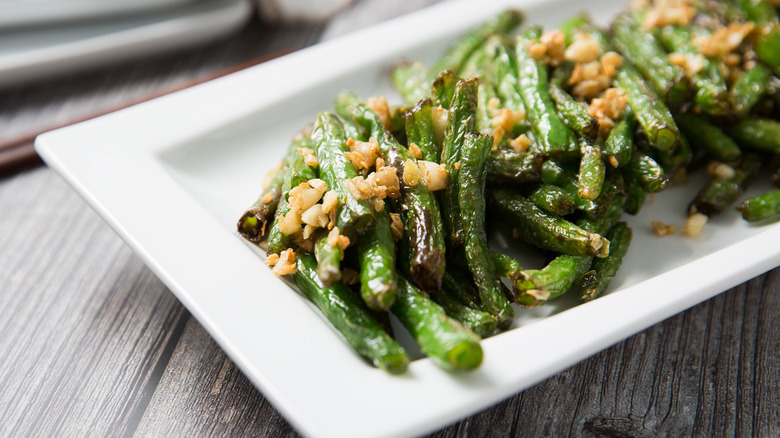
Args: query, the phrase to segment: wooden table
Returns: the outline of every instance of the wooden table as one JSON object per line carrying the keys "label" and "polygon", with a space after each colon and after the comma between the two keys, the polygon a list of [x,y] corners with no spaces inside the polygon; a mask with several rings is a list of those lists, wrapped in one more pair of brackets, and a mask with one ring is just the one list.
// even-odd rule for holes
{"label": "wooden table", "polygon": [[[1,177],[0,186],[0,436],[202,436],[206,435],[289,436],[297,434],[245,377],[159,279],[140,260],[54,172],[41,166]],[[780,269],[773,270],[625,340],[497,405],[438,432],[433,436],[643,436],[780,435]],[[185,50],[0,91],[0,135],[7,137],[109,108],[116,105],[267,54],[301,47],[426,5],[422,1],[402,3],[367,0],[354,5],[323,25],[271,25],[255,20],[231,36],[201,48]]]}

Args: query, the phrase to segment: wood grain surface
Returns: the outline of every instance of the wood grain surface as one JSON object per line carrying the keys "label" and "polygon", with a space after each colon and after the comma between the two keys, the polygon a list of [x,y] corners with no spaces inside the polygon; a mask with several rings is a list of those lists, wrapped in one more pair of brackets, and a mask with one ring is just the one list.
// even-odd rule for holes
{"label": "wood grain surface", "polygon": [[[243,375],[190,314],[142,262],[58,176],[43,166],[0,177],[0,404],[0,436],[298,436],[295,431]],[[780,436],[780,271],[779,267],[642,332],[486,410],[432,434],[437,437],[468,436],[568,436],[642,437],[657,436]],[[353,5],[326,24],[272,25],[255,20],[229,37],[202,47],[0,90],[0,139],[95,111],[279,50],[300,48],[423,6],[433,1],[399,3],[368,0]]]}

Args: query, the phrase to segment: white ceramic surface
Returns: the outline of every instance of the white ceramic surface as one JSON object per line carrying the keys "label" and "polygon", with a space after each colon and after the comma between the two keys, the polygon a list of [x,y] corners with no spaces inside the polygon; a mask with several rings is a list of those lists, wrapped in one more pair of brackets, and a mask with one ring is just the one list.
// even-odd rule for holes
{"label": "white ceramic surface", "polygon": [[7,30],[0,34],[0,87],[44,77],[73,71],[138,56],[147,56],[175,48],[196,45],[224,35],[238,27],[248,19],[253,9],[249,0],[202,0],[187,2],[177,6],[145,14],[52,26],[33,27]]}
{"label": "white ceramic surface", "polygon": [[135,0],[131,2],[123,0],[1,0],[0,5],[0,30],[17,29],[24,27],[55,24],[73,21],[82,21],[92,19],[137,14],[178,6],[184,3],[198,0]]}
{"label": "white ceramic surface", "polygon": [[[363,95],[394,95],[387,78],[390,65],[403,56],[431,62],[454,36],[510,4],[526,9],[529,22],[551,27],[581,9],[579,1],[555,1],[527,0],[512,2],[449,2],[304,50],[209,83],[38,137],[36,147],[47,163],[59,172],[144,260],[168,286],[261,391],[299,431],[309,436],[348,437],[416,435],[432,431],[487,407],[647,327],[780,264],[780,223],[759,227],[744,223],[733,210],[712,221],[700,237],[654,237],[649,230],[650,219],[683,225],[687,202],[696,190],[695,185],[664,191],[636,217],[628,219],[636,234],[633,244],[609,295],[578,307],[570,296],[530,311],[517,308],[516,328],[483,341],[485,360],[479,371],[457,376],[439,370],[427,359],[414,360],[406,376],[390,376],[363,363],[306,300],[269,272],[259,251],[242,241],[234,231],[236,219],[258,194],[264,174],[281,159],[293,133],[313,120],[318,111],[331,108],[333,95],[345,87]],[[603,23],[628,2],[589,1],[588,10]]]}

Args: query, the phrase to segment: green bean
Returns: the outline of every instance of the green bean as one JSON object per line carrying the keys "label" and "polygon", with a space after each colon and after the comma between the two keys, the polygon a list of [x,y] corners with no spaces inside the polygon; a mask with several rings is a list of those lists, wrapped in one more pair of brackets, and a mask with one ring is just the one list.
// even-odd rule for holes
{"label": "green bean", "polygon": [[426,98],[419,101],[407,112],[406,119],[406,128],[407,140],[410,147],[413,143],[419,148],[422,154],[422,159],[434,162],[439,162],[440,152],[440,147],[436,141],[435,133],[432,120],[432,103],[430,99]]}
{"label": "green bean", "polygon": [[760,0],[740,0],[739,5],[742,9],[749,20],[754,22],[758,25],[756,30],[753,32],[754,36],[753,49],[759,60],[763,62],[777,73],[780,72],[780,23],[778,23],[778,15],[776,10],[769,2]]}
{"label": "green bean", "polygon": [[280,167],[277,168],[273,177],[263,189],[262,193],[252,206],[241,216],[237,223],[237,229],[241,236],[252,242],[257,243],[264,237],[267,225],[273,223],[273,219],[281,198],[282,198],[283,187],[286,174],[291,162],[294,158],[298,147],[305,147],[304,140],[305,136],[299,133],[293,140],[283,161]]}
{"label": "green bean", "polygon": [[479,132],[490,133],[493,131],[491,110],[490,110],[491,100],[499,98],[495,87],[496,83],[494,60],[497,47],[504,44],[498,36],[491,37],[472,54],[462,70],[462,76],[469,78],[479,77],[480,81],[478,89],[478,101],[476,117],[476,128]]}
{"label": "green bean", "polygon": [[695,139],[695,145],[703,149],[712,157],[717,160],[728,162],[733,162],[738,160],[742,154],[738,144],[717,127],[703,117],[688,113],[676,114],[676,120],[683,133],[689,138]]}
{"label": "green bean", "polygon": [[366,128],[377,141],[378,146],[388,165],[395,168],[401,182],[401,194],[400,202],[406,213],[406,227],[409,231],[412,256],[410,271],[412,278],[427,290],[439,290],[445,267],[445,236],[439,208],[434,196],[421,182],[413,185],[404,181],[403,175],[405,164],[415,159],[410,152],[396,141],[390,133],[385,130],[378,116],[364,105],[357,104],[350,107],[349,112],[358,124]]}
{"label": "green bean", "polygon": [[312,140],[316,149],[316,154],[319,161],[320,178],[324,180],[329,188],[336,191],[340,200],[343,200],[338,209],[336,222],[341,234],[346,235],[352,240],[363,231],[371,227],[375,222],[374,211],[367,200],[357,199],[347,187],[347,180],[360,175],[344,153],[348,151],[343,125],[336,115],[325,112],[318,114],[312,136]]}
{"label": "green bean", "polygon": [[[523,277],[514,282],[515,290],[517,294],[516,302],[527,307],[534,307],[540,305],[565,293],[581,280],[589,269],[594,258],[590,256],[574,256],[564,254],[557,257],[540,270],[526,270]],[[604,234],[618,221],[623,209],[625,200],[625,196],[613,196],[604,214],[598,218],[590,218],[586,217],[576,222],[579,227],[589,232]]]}
{"label": "green bean", "polygon": [[490,313],[497,317],[501,328],[506,328],[512,323],[513,311],[509,302],[504,295],[500,280],[496,275],[488,246],[485,225],[485,211],[486,207],[485,194],[486,163],[492,144],[492,137],[479,134],[468,134],[463,144],[459,173],[457,183],[459,187],[458,198],[465,241],[465,254],[468,267],[478,288],[483,306]]}
{"label": "green bean", "polygon": [[522,267],[518,261],[512,257],[496,251],[491,251],[491,258],[495,267],[496,275],[507,278],[511,280],[515,280],[521,276],[523,271]]}
{"label": "green bean", "polygon": [[755,40],[753,47],[755,53],[759,60],[767,65],[776,73],[780,73],[780,25],[775,17],[775,21],[769,21],[761,25],[756,32],[758,35]]}
{"label": "green bean", "polygon": [[609,241],[597,233],[589,232],[566,220],[548,215],[521,195],[506,189],[499,189],[492,192],[493,204],[498,214],[514,227],[523,239],[538,247],[555,251],[568,255],[605,257],[609,251]]}
{"label": "green bean", "polygon": [[[631,113],[650,141],[651,146],[659,150],[669,151],[675,147],[679,136],[679,132],[669,109],[658,94],[631,63],[626,60],[617,70],[613,85],[625,91],[628,104],[631,111],[624,116],[626,120],[631,118]],[[604,32],[593,26],[584,26],[581,30],[592,37],[599,41],[603,51],[613,49],[612,45]]]}
{"label": "green bean", "polygon": [[668,25],[661,28],[657,34],[663,45],[671,52],[698,56],[702,63],[701,69],[690,77],[695,90],[693,97],[694,105],[708,114],[717,115],[726,115],[730,110],[727,87],[724,79],[717,64],[701,54],[700,50],[693,42],[695,38],[710,36],[709,31],[699,27],[690,25],[686,26],[676,26]]}
{"label": "green bean", "polygon": [[581,160],[578,181],[578,194],[581,198],[589,200],[595,200],[601,192],[604,181],[606,171],[604,162],[602,158],[602,151],[600,146],[582,142],[581,151]]}
{"label": "green bean", "polygon": [[466,270],[454,269],[449,266],[443,278],[442,287],[442,291],[454,297],[467,306],[480,310],[485,310],[479,297],[479,293],[473,283],[472,279]]}
{"label": "green bean", "polygon": [[527,197],[531,201],[545,213],[557,216],[564,216],[572,213],[576,210],[576,206],[574,202],[574,198],[564,190],[556,186],[548,184],[542,184]]}
{"label": "green bean", "polygon": [[392,308],[393,313],[416,340],[420,346],[422,351],[432,359],[434,363],[446,370],[455,371],[466,371],[474,369],[482,363],[483,353],[478,336],[453,319],[447,316],[443,308],[429,298],[402,277],[398,277],[398,296]]}
{"label": "green bean", "polygon": [[493,35],[488,38],[474,50],[465,62],[460,70],[459,75],[463,78],[481,77],[481,83],[492,82],[494,78],[493,59],[496,45],[501,43],[502,39],[499,35]]}
{"label": "green bean", "polygon": [[640,184],[630,181],[626,181],[625,190],[627,195],[624,207],[625,212],[631,215],[636,215],[641,209],[646,199],[647,193],[641,186]]}
{"label": "green bean", "polygon": [[742,117],[747,116],[752,108],[760,101],[767,92],[771,71],[761,63],[757,63],[753,68],[740,74],[733,84],[730,91],[732,100],[736,114]]}
{"label": "green bean", "polygon": [[487,175],[488,183],[492,184],[513,183],[520,184],[537,182],[541,179],[542,167],[545,158],[540,154],[535,152],[526,152],[520,153],[513,150],[505,149],[498,149],[491,152],[487,165]]}
{"label": "green bean", "polygon": [[606,258],[593,260],[592,267],[593,275],[587,275],[585,280],[580,288],[579,295],[580,300],[585,301],[590,301],[601,296],[608,287],[611,280],[616,274],[621,265],[630,245],[632,238],[632,229],[624,222],[619,222],[607,233],[607,237],[610,241],[610,253]]}
{"label": "green bean", "polygon": [[576,179],[555,162],[548,160],[543,163],[542,168],[541,181],[546,184],[551,184],[561,188],[571,195],[574,200],[577,209],[584,211],[589,215],[598,215],[599,205],[593,200],[587,200],[578,195],[579,189]]}
{"label": "green bean", "polygon": [[492,35],[508,33],[523,21],[524,17],[520,11],[514,10],[507,10],[498,14],[478,27],[472,30],[464,36],[457,40],[435,64],[433,70],[437,72],[448,70],[459,73],[462,66],[471,54],[486,40]]}
{"label": "green bean", "polygon": [[487,312],[467,306],[454,297],[443,291],[431,295],[430,298],[444,309],[446,314],[482,338],[492,335],[497,330],[497,321],[496,317]]}
{"label": "green bean", "polygon": [[742,120],[737,122],[726,129],[726,133],[736,141],[740,146],[753,149],[777,153],[780,152],[780,122],[768,119],[752,118]]}
{"label": "green bean", "polygon": [[[441,162],[445,165],[450,181],[458,181],[460,161],[462,155],[461,149],[467,135],[474,130],[479,78],[458,81],[452,107],[449,112],[441,158]],[[458,198],[458,187],[454,184],[449,184],[440,198],[441,212],[449,246],[453,248],[463,247],[465,240]]]}
{"label": "green bean", "polygon": [[[665,174],[670,176],[670,183],[676,172],[692,163],[694,159],[694,152],[688,139],[683,135],[681,135],[678,142],[678,146],[674,150],[667,152],[655,151],[655,161],[662,166]],[[696,151],[698,158],[703,158],[704,151],[698,148]]]}
{"label": "green bean", "polygon": [[[515,55],[517,59],[519,81],[517,86],[526,110],[526,118],[531,122],[531,128],[540,151],[546,155],[571,155],[578,150],[577,143],[572,133],[559,117],[551,97],[546,66],[540,64],[529,54],[526,48],[527,38],[518,39],[515,49]],[[531,32],[528,36],[535,37],[539,32]]]}
{"label": "green bean", "polygon": [[[342,116],[348,113],[348,109],[354,104],[363,103],[363,100],[353,93],[347,91],[343,91],[338,93],[334,101],[334,106],[337,114]],[[342,118],[342,125],[344,129],[346,139],[350,138],[356,141],[368,141],[369,136],[364,128],[356,124],[347,117]]]}
{"label": "green bean", "polygon": [[397,285],[395,269],[396,248],[393,235],[390,229],[390,220],[386,211],[381,212],[377,214],[377,222],[375,226],[365,231],[357,240],[357,252],[360,265],[361,295],[365,303],[370,309],[388,311],[395,300]]}
{"label": "green bean", "polygon": [[431,92],[433,105],[440,106],[445,109],[449,109],[450,107],[457,83],[460,79],[451,71],[447,70],[440,73],[433,82]]}
{"label": "green bean", "polygon": [[581,28],[589,26],[591,24],[591,20],[587,14],[579,14],[569,18],[565,21],[559,26],[559,30],[564,34],[566,39],[565,41],[567,46],[573,42],[576,32],[580,30]]}
{"label": "green bean", "polygon": [[288,215],[290,211],[288,200],[289,191],[293,188],[304,182],[308,181],[317,177],[313,169],[306,164],[305,159],[297,147],[293,147],[290,152],[291,156],[286,170],[282,187],[282,193],[276,211],[272,225],[268,234],[267,254],[278,254],[287,249],[293,247],[293,236],[283,234],[280,229],[279,222],[281,215]]}
{"label": "green bean", "polygon": [[549,91],[556,108],[561,115],[563,120],[571,130],[590,142],[595,142],[598,137],[599,131],[599,125],[597,121],[588,111],[587,105],[576,100],[563,89],[564,85],[571,74],[574,64],[571,62],[563,62],[554,72],[549,85]]}
{"label": "green bean", "polygon": [[780,217],[780,189],[776,189],[747,199],[736,208],[741,212],[743,218],[747,221],[754,222],[772,219]]}
{"label": "green bean", "polygon": [[393,67],[391,75],[391,80],[394,86],[407,104],[413,104],[426,97],[430,97],[431,85],[435,75],[426,65],[418,61],[404,61],[396,63]]}
{"label": "green bean", "polygon": [[493,63],[495,71],[494,75],[496,79],[496,92],[503,106],[513,111],[525,110],[523,100],[519,90],[519,74],[517,58],[514,50],[500,41],[495,47],[495,53]]}
{"label": "green bean", "polygon": [[690,86],[686,79],[684,72],[679,66],[672,64],[667,60],[666,53],[652,34],[643,30],[628,14],[617,16],[612,25],[613,37],[613,43],[626,58],[637,67],[653,86],[653,88],[671,104],[680,105],[688,99],[690,92]]}
{"label": "green bean", "polygon": [[630,180],[640,185],[645,192],[652,193],[657,193],[663,190],[668,183],[668,179],[663,169],[653,158],[634,148],[632,158],[623,169],[624,175]]}
{"label": "green bean", "polygon": [[747,18],[752,21],[759,23],[764,23],[768,21],[777,20],[778,17],[775,9],[770,2],[762,0],[737,0],[738,5],[742,10]]}
{"label": "green bean", "polygon": [[[497,95],[495,89],[492,85],[480,83],[478,89],[476,117],[475,124],[475,131],[492,135],[495,131],[491,114],[490,103],[492,99],[497,99]],[[510,136],[515,131],[508,133]],[[522,120],[518,125],[522,126]]]}
{"label": "green bean", "polygon": [[604,152],[607,157],[607,161],[614,167],[622,167],[630,160],[633,146],[633,139],[636,122],[630,107],[626,107],[623,117],[610,132],[610,133],[604,144]]}
{"label": "green bean", "polygon": [[331,323],[344,337],[347,342],[362,356],[374,365],[391,373],[396,374],[405,372],[408,367],[409,359],[404,349],[384,331],[379,323],[373,319],[356,296],[343,283],[336,283],[329,287],[324,286],[320,281],[316,273],[317,262],[311,254],[298,254],[297,259],[297,271],[295,275],[295,280],[302,293],[315,304]]}
{"label": "green bean", "polygon": [[332,245],[328,241],[328,232],[323,230],[315,240],[314,253],[318,263],[316,271],[319,278],[323,285],[330,287],[335,283],[341,281],[342,276],[341,267],[341,261],[343,257],[343,251],[336,245]]}
{"label": "green bean", "polygon": [[711,178],[707,184],[699,192],[689,206],[689,214],[701,213],[711,217],[723,211],[735,203],[753,181],[761,166],[762,160],[758,154],[744,154],[741,164],[735,169],[734,176],[727,178],[715,177]]}
{"label": "green bean", "polygon": [[562,255],[555,258],[542,269],[526,271],[527,279],[521,279],[515,282],[515,287],[519,293],[516,299],[517,303],[529,308],[538,306],[563,294],[573,287],[576,282],[580,280],[590,267],[593,257],[585,256],[578,256]]}
{"label": "green bean", "polygon": [[662,151],[672,150],[676,146],[679,136],[679,131],[669,109],[654,91],[650,89],[635,68],[624,62],[617,71],[615,79],[617,85],[625,91],[628,103],[631,108],[636,119],[653,147]]}

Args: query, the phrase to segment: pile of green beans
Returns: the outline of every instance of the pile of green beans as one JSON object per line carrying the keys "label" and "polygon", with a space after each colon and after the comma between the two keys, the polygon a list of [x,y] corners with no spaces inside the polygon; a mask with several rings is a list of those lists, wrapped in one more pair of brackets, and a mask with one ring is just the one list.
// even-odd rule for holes
{"label": "pile of green beans", "polygon": [[[660,192],[681,174],[714,168],[708,181],[687,207],[688,214],[711,217],[735,206],[747,221],[766,223],[780,218],[780,189],[738,202],[750,183],[767,170],[780,188],[780,26],[776,6],[763,0],[706,0],[686,3],[690,16],[687,22],[647,22],[658,11],[634,10],[620,15],[609,29],[600,29],[582,15],[565,22],[557,33],[534,27],[518,30],[524,15],[507,9],[460,38],[430,67],[416,60],[395,63],[390,79],[405,103],[384,109],[347,91],[337,95],[333,111],[319,113],[313,125],[295,136],[280,169],[238,223],[238,234],[268,250],[269,257],[295,251],[294,278],[301,292],[319,308],[353,348],[371,364],[392,373],[404,373],[410,360],[394,338],[387,317],[392,313],[435,363],[449,372],[475,369],[483,361],[480,339],[512,327],[515,311],[543,304],[565,293],[576,293],[584,303],[604,294],[630,246],[632,230],[621,218],[624,213],[637,215],[648,195]],[[290,190],[316,178],[339,198],[328,227],[312,231],[310,237],[283,234],[283,220],[292,213]],[[488,238],[493,216],[549,258],[540,269],[524,269],[516,259],[489,249]],[[347,183],[387,166],[395,172],[400,186],[383,201],[357,196]],[[705,44],[733,23],[746,29],[741,44],[714,55]],[[352,141],[373,143],[380,159],[365,168],[350,159]],[[407,172],[433,165],[446,171],[447,184],[437,188]],[[601,88],[587,93],[576,89],[585,69],[600,69]],[[616,117],[598,114],[599,98],[619,106]],[[328,230],[335,226],[349,243],[345,248],[336,246]],[[574,49],[584,42],[598,50],[586,61]]]}

